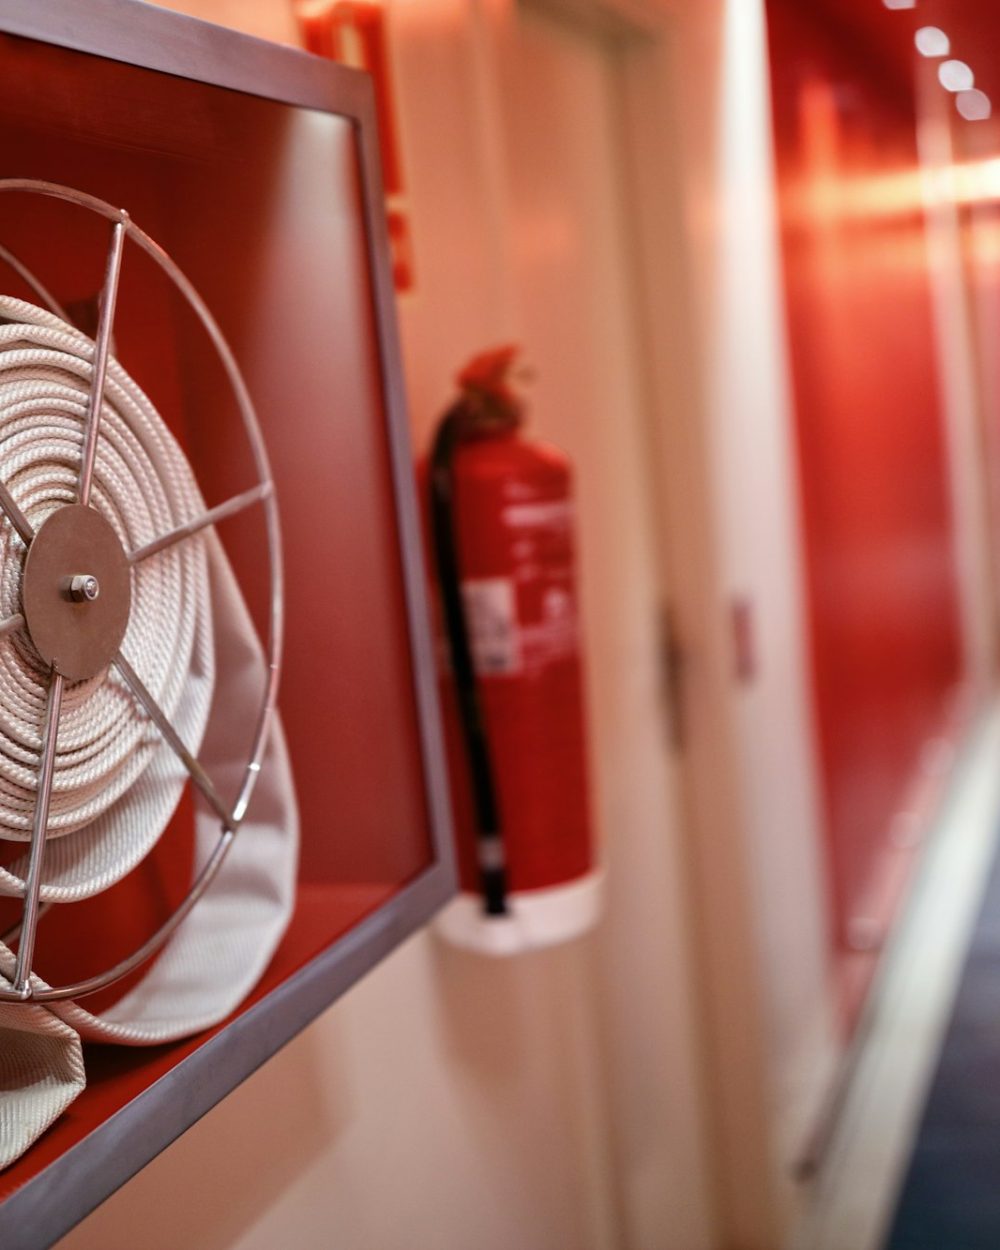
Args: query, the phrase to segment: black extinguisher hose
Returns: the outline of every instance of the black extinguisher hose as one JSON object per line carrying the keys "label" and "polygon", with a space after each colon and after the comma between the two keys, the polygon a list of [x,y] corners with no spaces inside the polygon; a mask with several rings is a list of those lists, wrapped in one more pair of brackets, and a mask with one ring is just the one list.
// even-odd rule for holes
{"label": "black extinguisher hose", "polygon": [[507,914],[505,853],[494,772],[475,670],[469,628],[461,592],[461,572],[455,530],[453,455],[470,428],[469,414],[460,400],[442,417],[430,451],[429,470],[431,536],[437,567],[437,578],[445,628],[447,636],[464,746],[469,770],[477,836],[478,864],[486,914],[495,916]]}

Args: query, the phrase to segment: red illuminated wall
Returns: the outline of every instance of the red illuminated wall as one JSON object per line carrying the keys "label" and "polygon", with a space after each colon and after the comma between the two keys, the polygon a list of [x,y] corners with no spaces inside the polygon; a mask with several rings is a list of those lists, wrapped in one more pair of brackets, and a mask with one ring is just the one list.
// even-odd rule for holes
{"label": "red illuminated wall", "polygon": [[781,197],[783,254],[806,552],[808,605],[834,922],[837,950],[845,952],[887,921],[893,819],[907,801],[927,741],[945,730],[953,690],[961,672],[957,592],[943,422],[939,402],[924,222],[920,205],[914,118],[909,81],[881,73],[862,47],[838,41],[836,23],[791,0],[774,0],[768,5],[777,165]]}

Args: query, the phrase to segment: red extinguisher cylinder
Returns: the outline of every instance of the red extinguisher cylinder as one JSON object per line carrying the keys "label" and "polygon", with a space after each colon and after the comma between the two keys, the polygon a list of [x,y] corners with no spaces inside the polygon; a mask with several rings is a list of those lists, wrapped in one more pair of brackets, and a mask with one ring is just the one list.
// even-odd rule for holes
{"label": "red extinguisher cylinder", "polygon": [[[463,604],[499,809],[507,889],[513,893],[551,888],[583,877],[594,868],[587,791],[583,688],[575,559],[571,468],[567,457],[555,447],[525,438],[517,427],[490,428],[463,440],[455,449],[452,462],[453,522]],[[442,691],[461,884],[469,892],[478,890],[482,872],[482,840],[478,831],[455,689],[445,674]]]}

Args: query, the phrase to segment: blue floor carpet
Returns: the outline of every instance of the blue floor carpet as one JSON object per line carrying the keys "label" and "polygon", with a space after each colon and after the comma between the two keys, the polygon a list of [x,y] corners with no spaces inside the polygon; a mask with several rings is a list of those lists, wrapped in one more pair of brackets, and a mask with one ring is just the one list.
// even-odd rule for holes
{"label": "blue floor carpet", "polygon": [[885,1250],[1000,1250],[1000,857],[994,864],[959,988],[957,1000],[929,1095]]}

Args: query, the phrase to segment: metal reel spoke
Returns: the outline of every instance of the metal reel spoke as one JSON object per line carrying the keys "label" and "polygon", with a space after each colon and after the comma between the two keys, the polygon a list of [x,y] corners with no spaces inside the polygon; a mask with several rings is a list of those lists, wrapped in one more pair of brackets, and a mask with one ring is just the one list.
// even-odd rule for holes
{"label": "metal reel spoke", "polygon": [[104,284],[100,298],[98,330],[96,340],[91,385],[84,427],[84,436],[77,490],[77,501],[82,507],[89,504],[104,393],[112,330],[115,316],[124,243],[128,228],[128,214],[122,209],[112,229],[111,241],[107,258]]}
{"label": "metal reel spoke", "polygon": [[20,613],[16,613],[6,618],[0,619],[0,636],[17,631],[25,625],[25,617]]}
{"label": "metal reel spoke", "polygon": [[272,492],[271,482],[264,482],[230,499],[136,549],[129,556],[129,564],[134,565],[211,525],[233,516],[251,506],[268,498]]}
{"label": "metal reel spoke", "polygon": [[195,784],[219,817],[226,829],[235,829],[235,822],[208,774],[197,758],[190,753],[172,724],[149,690],[120,651],[112,661],[134,696],[152,720],[166,741],[184,765]]}
{"label": "metal reel spoke", "polygon": [[34,529],[4,483],[0,481],[0,510],[5,514],[12,525],[25,544],[29,546],[34,537]]}
{"label": "metal reel spoke", "polygon": [[32,827],[29,861],[25,882],[25,890],[21,932],[14,977],[14,991],[25,998],[30,995],[29,983],[39,914],[41,877],[53,781],[59,723],[63,694],[64,680],[61,674],[53,669],[43,727],[37,792]]}

